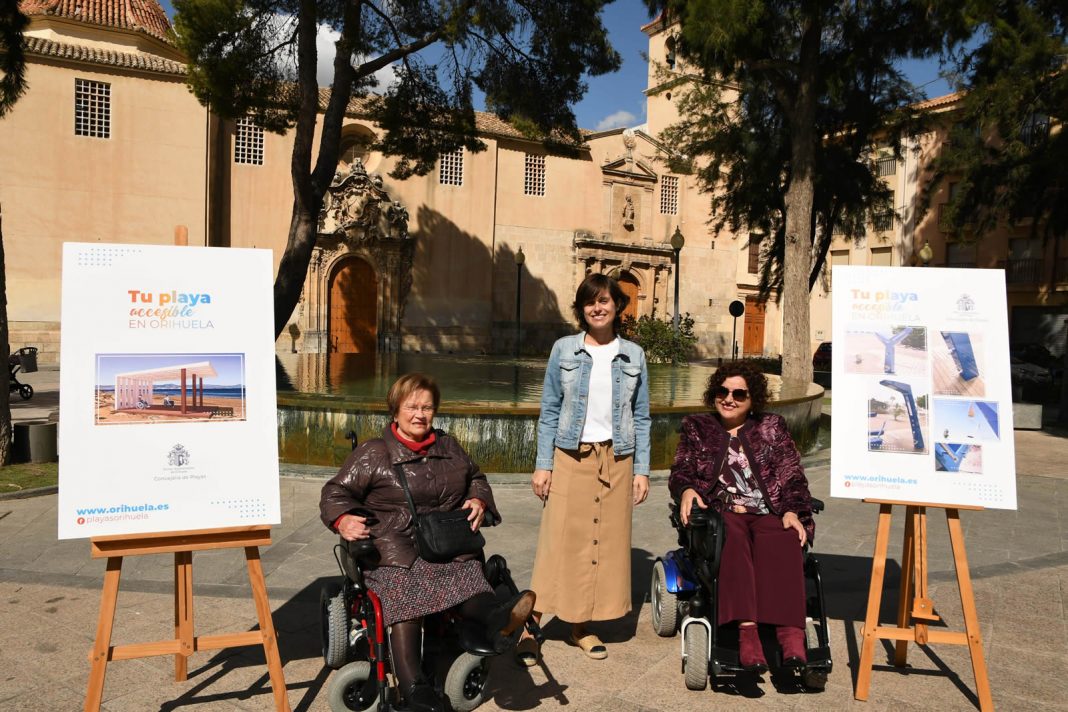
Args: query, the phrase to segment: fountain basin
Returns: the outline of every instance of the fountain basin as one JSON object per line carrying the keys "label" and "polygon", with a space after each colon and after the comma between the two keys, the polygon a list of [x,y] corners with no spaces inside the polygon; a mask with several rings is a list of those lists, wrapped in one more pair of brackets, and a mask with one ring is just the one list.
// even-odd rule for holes
{"label": "fountain basin", "polygon": [[[391,420],[384,397],[394,374],[417,370],[433,374],[442,388],[442,402],[433,425],[453,435],[485,472],[531,472],[535,461],[538,417],[540,410],[540,376],[544,369],[544,360],[509,361],[490,357],[401,357],[405,362],[366,370],[369,386],[344,377],[309,379],[306,355],[301,368],[296,361],[282,364],[294,389],[278,391],[279,450],[282,462],[340,467],[351,450],[346,433],[354,430],[360,443],[379,436]],[[679,429],[684,416],[708,411],[700,401],[705,383],[717,365],[709,363],[675,367],[650,366],[651,417],[651,468],[669,469],[679,438]],[[778,376],[768,375],[771,394],[768,410],[784,415],[793,438],[803,454],[816,446],[824,388],[814,383],[801,387],[784,387]],[[312,373],[352,373],[351,368],[312,368]],[[511,385],[506,384],[509,374],[516,374]],[[467,401],[462,398],[467,392],[476,397]]]}

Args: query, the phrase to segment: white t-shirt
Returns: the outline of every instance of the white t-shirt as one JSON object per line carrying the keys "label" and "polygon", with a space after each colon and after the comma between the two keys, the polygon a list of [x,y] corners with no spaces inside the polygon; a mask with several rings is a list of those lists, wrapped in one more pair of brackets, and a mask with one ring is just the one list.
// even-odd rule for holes
{"label": "white t-shirt", "polygon": [[617,338],[604,345],[583,344],[585,348],[592,358],[592,366],[590,375],[586,414],[580,442],[595,443],[611,440],[613,435],[612,404],[612,361],[619,352],[619,340]]}

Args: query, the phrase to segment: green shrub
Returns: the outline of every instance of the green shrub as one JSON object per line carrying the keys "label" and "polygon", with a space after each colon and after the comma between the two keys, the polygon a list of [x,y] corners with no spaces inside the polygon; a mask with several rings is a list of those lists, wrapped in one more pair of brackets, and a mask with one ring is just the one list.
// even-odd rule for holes
{"label": "green shrub", "polygon": [[643,348],[650,363],[678,364],[688,361],[692,354],[697,340],[693,330],[694,321],[690,314],[680,315],[678,335],[674,332],[672,319],[661,319],[649,316],[643,316],[636,320],[632,317],[625,318],[622,324],[621,336],[635,342]]}

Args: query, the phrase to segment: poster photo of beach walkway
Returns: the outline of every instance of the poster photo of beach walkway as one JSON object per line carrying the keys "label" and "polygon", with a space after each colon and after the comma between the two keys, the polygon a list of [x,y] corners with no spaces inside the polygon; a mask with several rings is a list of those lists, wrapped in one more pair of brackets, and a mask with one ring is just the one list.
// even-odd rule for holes
{"label": "poster photo of beach walkway", "polygon": [[245,420],[245,390],[244,353],[153,353],[149,354],[96,354],[95,423],[99,425],[194,422],[220,422]]}

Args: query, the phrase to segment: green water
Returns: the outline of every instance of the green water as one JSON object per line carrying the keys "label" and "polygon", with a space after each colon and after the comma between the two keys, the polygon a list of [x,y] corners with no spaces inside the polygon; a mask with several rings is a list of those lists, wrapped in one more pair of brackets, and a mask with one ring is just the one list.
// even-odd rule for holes
{"label": "green water", "polygon": [[[415,371],[423,372],[435,378],[441,388],[443,405],[494,404],[537,407],[540,402],[546,359],[415,354],[281,354],[278,358],[285,376],[280,374],[280,390],[341,397],[348,401],[383,403],[389,387],[399,374]],[[650,400],[655,407],[700,406],[707,381],[717,368],[716,362],[697,362],[679,366],[650,364],[649,369]],[[783,393],[777,376],[769,376],[772,398],[799,397],[807,394],[807,389],[795,394]]]}

